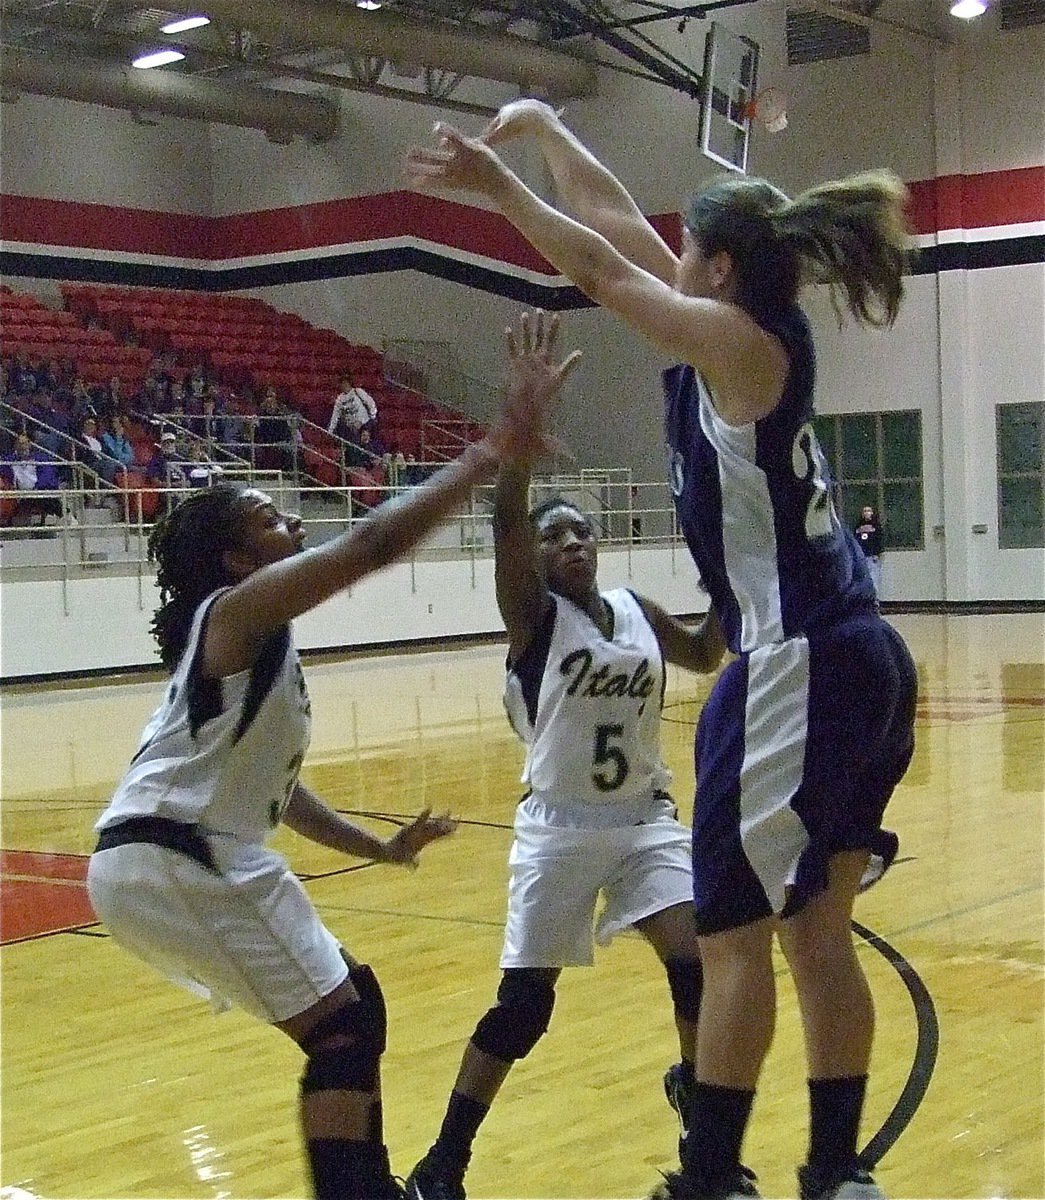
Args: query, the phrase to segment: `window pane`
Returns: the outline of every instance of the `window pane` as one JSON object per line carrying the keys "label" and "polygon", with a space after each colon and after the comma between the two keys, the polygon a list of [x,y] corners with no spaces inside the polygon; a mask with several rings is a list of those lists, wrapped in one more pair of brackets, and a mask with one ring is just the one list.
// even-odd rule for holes
{"label": "window pane", "polygon": [[1045,499],[1042,476],[1001,479],[999,483],[999,546],[1003,549],[1013,549],[1039,547],[1045,546]]}
{"label": "window pane", "polygon": [[886,548],[922,549],[924,545],[921,482],[883,483],[883,540]]}
{"label": "window pane", "polygon": [[886,477],[901,478],[918,478],[921,473],[921,413],[913,412],[891,412],[882,414],[883,473]]}
{"label": "window pane", "polygon": [[840,478],[868,480],[876,478],[878,471],[875,418],[874,414],[852,414],[838,417],[841,437],[839,472]]}
{"label": "window pane", "polygon": [[1004,474],[1030,471],[1040,473],[1043,469],[1043,440],[1042,426],[1045,421],[1045,403],[999,405],[996,410],[999,473]]}

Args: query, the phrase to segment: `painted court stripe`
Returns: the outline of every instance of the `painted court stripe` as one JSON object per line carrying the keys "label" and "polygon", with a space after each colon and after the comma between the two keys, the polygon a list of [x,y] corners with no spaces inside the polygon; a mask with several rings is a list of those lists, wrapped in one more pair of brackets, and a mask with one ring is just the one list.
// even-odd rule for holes
{"label": "painted court stripe", "polygon": [[914,1008],[917,1036],[915,1051],[908,1077],[893,1108],[877,1132],[862,1150],[860,1156],[867,1169],[873,1169],[896,1142],[910,1123],[929,1087],[939,1052],[939,1022],[932,996],[912,965],[891,945],[872,931],[853,920],[852,929],[885,958],[896,971],[907,990]]}

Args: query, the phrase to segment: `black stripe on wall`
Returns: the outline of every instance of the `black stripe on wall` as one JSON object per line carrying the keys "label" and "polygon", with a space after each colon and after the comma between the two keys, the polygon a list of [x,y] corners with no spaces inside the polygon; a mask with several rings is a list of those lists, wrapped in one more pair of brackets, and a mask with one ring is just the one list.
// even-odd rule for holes
{"label": "black stripe on wall", "polygon": [[[361,251],[235,268],[194,268],[104,259],[75,257],[27,252],[0,251],[0,272],[14,276],[210,291],[231,291],[411,270],[524,304],[557,311],[594,307],[576,287],[527,280],[513,275],[507,266],[501,269],[463,262],[445,253],[409,247],[372,251]],[[940,244],[918,251],[911,273],[921,275],[954,270],[974,270],[1045,262],[1045,234],[1017,238]]]}

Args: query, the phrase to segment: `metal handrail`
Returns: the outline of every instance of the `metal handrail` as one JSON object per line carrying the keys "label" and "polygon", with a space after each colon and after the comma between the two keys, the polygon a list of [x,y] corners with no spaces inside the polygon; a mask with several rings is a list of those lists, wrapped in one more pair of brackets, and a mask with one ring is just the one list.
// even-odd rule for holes
{"label": "metal handrail", "polygon": [[[149,573],[147,542],[155,521],[145,515],[159,496],[158,513],[187,493],[187,487],[136,487],[96,489],[70,488],[19,493],[16,489],[0,492],[0,500],[58,498],[63,512],[56,524],[0,526],[0,537],[57,537],[61,555],[38,563],[16,565],[0,560],[0,579],[12,572],[52,572],[59,566],[65,579],[74,568],[90,569],[93,575],[135,568],[141,576]],[[606,509],[599,491],[578,492],[562,485],[583,480],[581,475],[535,478],[530,496],[536,501],[551,491],[588,498],[584,506],[598,523],[603,546],[669,546],[674,550],[680,537],[665,484],[636,484],[647,495],[640,508]],[[402,485],[390,484],[383,488],[352,486],[337,488],[301,486],[280,473],[230,468],[225,476],[265,486],[280,509],[303,509],[303,522],[312,544],[332,538],[366,517],[360,494],[380,491],[381,502],[406,490]],[[444,537],[442,545],[428,545],[414,553],[413,561],[435,557],[488,557],[492,549],[493,486],[476,487],[469,508],[445,524],[458,530],[450,544]],[[91,503],[100,499],[116,507],[117,524],[100,521],[101,509]],[[121,557],[108,559],[100,552],[115,540],[121,547]],[[314,502],[333,493],[342,500],[334,509]],[[637,532],[631,522],[636,514],[642,517],[643,528]]]}

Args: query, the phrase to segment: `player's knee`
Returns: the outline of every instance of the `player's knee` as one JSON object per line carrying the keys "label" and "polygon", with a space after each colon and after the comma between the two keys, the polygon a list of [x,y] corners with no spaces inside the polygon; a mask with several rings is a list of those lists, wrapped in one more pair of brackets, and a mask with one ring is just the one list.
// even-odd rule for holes
{"label": "player's knee", "polygon": [[350,978],[359,998],[353,1002],[347,1002],[322,1019],[300,1043],[307,1056],[300,1087],[304,1093],[330,1090],[373,1091],[377,1084],[380,1060],[385,1048],[387,1035],[387,1017],[383,993],[370,966],[355,964],[350,969]]}
{"label": "player's knee", "polygon": [[505,970],[497,995],[497,1002],[480,1021],[472,1038],[473,1046],[490,1056],[508,1062],[513,1062],[526,1056],[548,1029],[555,1001],[554,984],[545,972],[523,968]]}
{"label": "player's knee", "polygon": [[695,1023],[699,1014],[702,991],[703,977],[702,966],[699,959],[671,958],[664,963],[675,1013],[682,1020]]}

